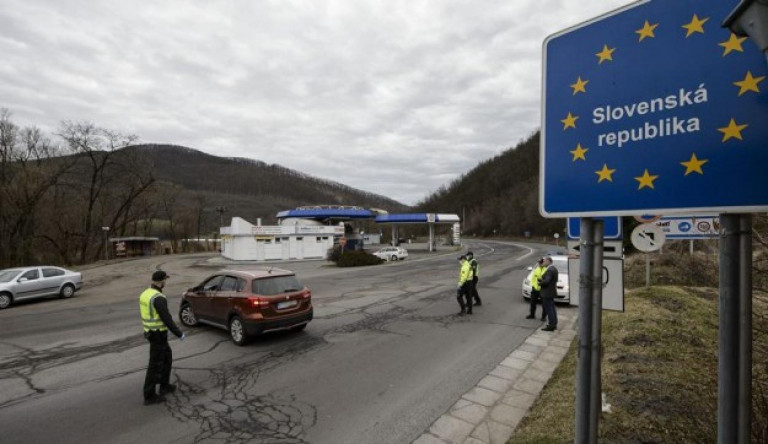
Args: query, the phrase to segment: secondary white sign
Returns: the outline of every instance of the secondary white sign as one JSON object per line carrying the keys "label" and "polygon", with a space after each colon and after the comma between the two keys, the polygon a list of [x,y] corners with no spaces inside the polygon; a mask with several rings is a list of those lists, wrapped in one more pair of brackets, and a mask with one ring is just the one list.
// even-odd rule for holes
{"label": "secondary white sign", "polygon": [[701,215],[699,216],[677,216],[663,217],[653,224],[659,227],[665,234],[666,238],[671,239],[701,239],[714,238],[719,236],[720,224],[718,215]]}
{"label": "secondary white sign", "polygon": [[[623,259],[615,258],[604,257],[603,261],[602,284],[602,309],[607,310],[624,312]],[[579,277],[580,262],[580,258],[569,258],[568,264],[569,272],[569,287],[570,305],[579,306],[580,275]]]}
{"label": "secondary white sign", "polygon": [[636,227],[631,234],[631,240],[633,245],[639,250],[643,252],[652,252],[660,249],[664,243],[666,238],[665,234],[658,226],[651,224],[643,224]]}

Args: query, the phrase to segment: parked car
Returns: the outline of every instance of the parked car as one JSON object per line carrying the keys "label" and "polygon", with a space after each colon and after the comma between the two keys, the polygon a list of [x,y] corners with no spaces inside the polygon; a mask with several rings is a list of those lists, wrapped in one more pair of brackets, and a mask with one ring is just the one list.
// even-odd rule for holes
{"label": "parked car", "polygon": [[180,308],[179,317],[183,325],[193,327],[201,323],[228,330],[231,338],[238,345],[244,345],[254,336],[265,333],[282,330],[303,330],[313,318],[313,309],[310,290],[301,284],[292,271],[274,268],[263,270],[224,270],[206,278],[202,283],[183,293]]}
{"label": "parked car", "polygon": [[84,285],[81,273],[54,266],[37,266],[33,267],[14,268],[0,270],[0,309],[6,309],[15,302],[28,299],[56,296],[63,298],[70,298]]}
{"label": "parked car", "polygon": [[[557,293],[556,302],[570,302],[569,291],[568,260],[568,256],[564,255],[552,255],[553,264],[558,271]],[[531,286],[531,282],[534,265],[527,268],[529,272],[522,284],[522,294],[525,300],[530,299],[532,287]]]}
{"label": "parked car", "polygon": [[408,252],[406,249],[398,247],[385,247],[373,253],[376,256],[387,261],[392,260],[390,261],[405,260],[408,256]]}

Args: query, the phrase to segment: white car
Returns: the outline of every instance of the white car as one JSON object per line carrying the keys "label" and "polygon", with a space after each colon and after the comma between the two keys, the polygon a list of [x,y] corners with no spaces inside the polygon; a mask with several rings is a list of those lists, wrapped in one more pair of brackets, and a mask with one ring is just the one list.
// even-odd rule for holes
{"label": "white car", "polygon": [[[552,255],[553,264],[558,271],[557,294],[555,301],[570,303],[569,290],[568,261],[568,257],[564,255]],[[531,280],[534,266],[528,268],[529,272],[522,284],[522,294],[525,300],[530,299],[532,287],[531,286]]]}
{"label": "white car", "polygon": [[385,247],[371,254],[388,261],[392,261],[403,260],[408,257],[408,253],[406,249],[398,247]]}
{"label": "white car", "polygon": [[16,268],[0,270],[0,309],[5,309],[16,301],[43,297],[56,296],[63,298],[71,298],[83,285],[82,274],[58,267],[49,266]]}

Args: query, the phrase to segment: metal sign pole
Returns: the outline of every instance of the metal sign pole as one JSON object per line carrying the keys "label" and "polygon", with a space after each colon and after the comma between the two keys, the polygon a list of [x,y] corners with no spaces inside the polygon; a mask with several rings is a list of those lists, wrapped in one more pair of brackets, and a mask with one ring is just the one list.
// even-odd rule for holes
{"label": "metal sign pole", "polygon": [[739,349],[739,387],[738,396],[739,400],[738,415],[738,444],[749,444],[751,440],[752,394],[751,388],[752,378],[752,249],[752,218],[750,214],[740,214],[739,219],[740,269],[739,274]]}
{"label": "metal sign pole", "polygon": [[723,444],[737,443],[738,430],[739,358],[740,353],[739,340],[739,284],[740,268],[739,215],[729,214],[721,214],[720,219],[723,229],[720,241],[720,274],[719,327],[718,390],[718,443]]}
{"label": "metal sign pole", "polygon": [[590,395],[590,443],[596,444],[598,440],[599,420],[602,408],[601,389],[601,358],[602,354],[601,337],[603,274],[603,248],[604,226],[602,220],[594,220],[593,233],[594,248],[591,269],[591,273],[593,286],[592,291],[593,295],[591,307],[592,324],[591,349],[591,372]]}
{"label": "metal sign pole", "polygon": [[591,343],[593,328],[592,303],[594,282],[592,269],[594,257],[594,218],[581,218],[580,224],[581,242],[580,250],[579,289],[579,313],[577,373],[576,381],[575,444],[590,444],[594,442],[590,434],[590,422],[591,378],[592,352]]}

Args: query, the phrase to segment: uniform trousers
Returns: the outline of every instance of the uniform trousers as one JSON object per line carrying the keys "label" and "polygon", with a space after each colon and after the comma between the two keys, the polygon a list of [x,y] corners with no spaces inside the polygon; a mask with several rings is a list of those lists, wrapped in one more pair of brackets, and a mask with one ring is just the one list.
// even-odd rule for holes
{"label": "uniform trousers", "polygon": [[145,332],[145,336],[150,343],[149,362],[147,369],[143,391],[145,400],[157,396],[156,389],[158,383],[161,387],[169,385],[172,362],[172,351],[168,341],[168,331],[153,331]]}
{"label": "uniform trousers", "polygon": [[472,281],[467,281],[460,287],[457,293],[457,300],[461,308],[462,312],[472,313]]}

